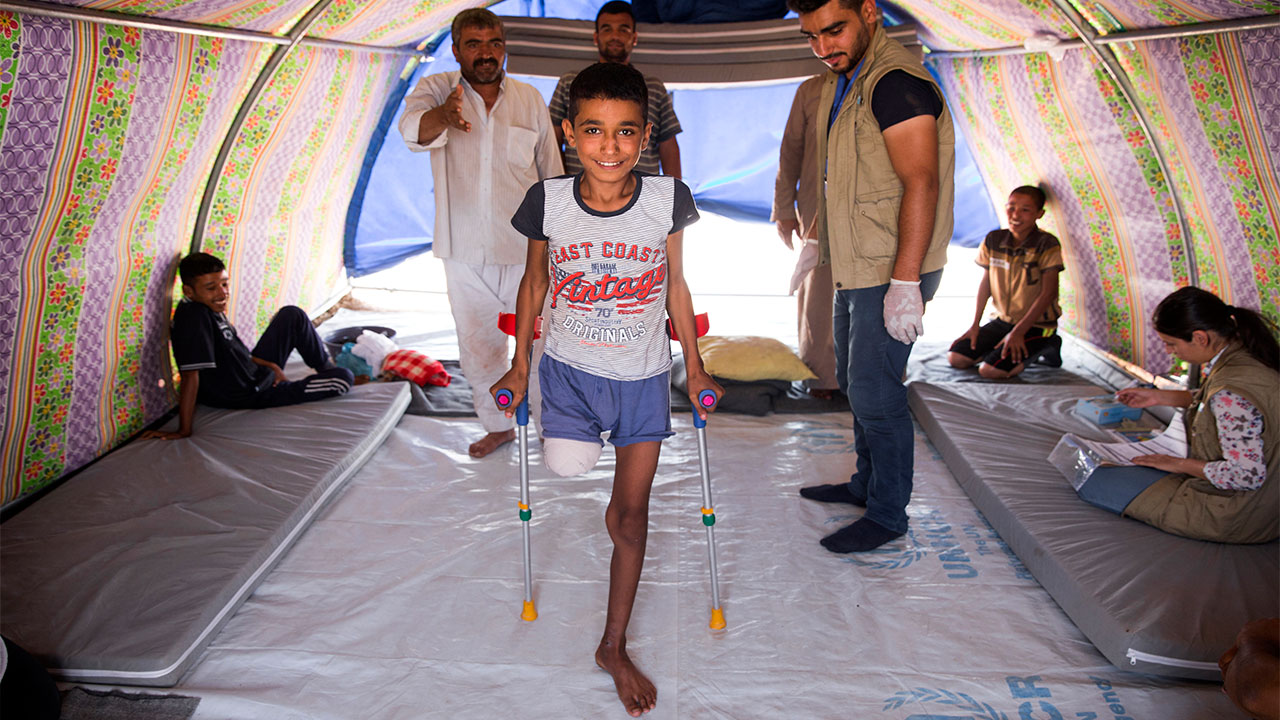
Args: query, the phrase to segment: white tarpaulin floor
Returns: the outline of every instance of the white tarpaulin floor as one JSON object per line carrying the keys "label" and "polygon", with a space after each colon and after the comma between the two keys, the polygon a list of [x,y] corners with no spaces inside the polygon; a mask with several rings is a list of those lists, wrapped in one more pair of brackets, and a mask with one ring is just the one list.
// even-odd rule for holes
{"label": "white tarpaulin floor", "polygon": [[[709,631],[709,592],[695,440],[690,421],[677,417],[678,435],[667,442],[653,494],[649,548],[630,633],[630,653],[660,689],[654,718],[1116,718],[1237,718],[1218,685],[1168,682],[1118,671],[1093,648],[985,524],[921,434],[917,441],[917,479],[910,535],[875,553],[833,556],[816,542],[854,515],[797,497],[798,484],[841,477],[851,464],[852,434],[839,415],[749,417],[722,415],[709,422],[722,593],[728,629]],[[479,427],[474,421],[405,416],[385,446],[306,533],[209,647],[204,658],[174,691],[203,697],[197,718],[578,718],[625,717],[608,676],[595,668],[592,657],[603,623],[610,543],[602,521],[613,469],[609,450],[593,473],[577,479],[550,479],[542,468],[534,469],[532,529],[537,622],[519,620],[522,585],[514,449],[474,462],[464,452]]]}
{"label": "white tarpaulin floor", "polygon": [[[1097,652],[985,523],[919,430],[910,534],[873,553],[830,555],[817,541],[857,515],[802,499],[798,486],[846,478],[854,463],[850,416],[834,415],[712,416],[708,426],[725,631],[708,630],[710,598],[695,435],[688,417],[675,417],[676,436],[665,443],[652,497],[648,552],[629,635],[629,653],[659,688],[654,718],[886,718],[892,720],[1206,719],[1240,717],[1217,684],[1168,681],[1118,670]],[[538,621],[521,621],[522,584],[516,449],[511,445],[480,461],[467,457],[466,446],[482,432],[476,420],[405,416],[382,449],[327,508],[207,649],[196,668],[170,691],[202,698],[195,717],[209,719],[593,718],[626,717],[609,678],[592,660],[603,625],[611,545],[602,520],[613,474],[613,452],[607,448],[594,472],[575,479],[557,479],[540,466],[537,440],[532,441],[533,561]],[[341,311],[324,328],[367,323],[397,327],[401,343],[445,359],[456,357],[444,296],[433,295],[430,312],[377,314]],[[713,331],[743,333],[723,311],[712,310]],[[783,314],[775,325],[794,334],[794,314]],[[957,311],[967,325],[971,299]],[[741,309],[747,299],[723,300]]]}

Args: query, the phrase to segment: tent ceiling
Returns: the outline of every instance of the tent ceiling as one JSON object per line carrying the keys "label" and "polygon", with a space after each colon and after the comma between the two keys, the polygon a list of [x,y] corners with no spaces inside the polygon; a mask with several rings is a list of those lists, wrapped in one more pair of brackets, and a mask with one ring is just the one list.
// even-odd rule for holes
{"label": "tent ceiling", "polygon": [[[774,82],[808,78],[819,69],[808,44],[798,33],[795,19],[699,25],[652,24],[638,23],[636,32],[641,39],[632,56],[632,63],[647,73],[662,78],[667,87],[748,82]],[[508,70],[515,74],[548,77],[556,77],[582,68],[598,59],[592,40],[594,22],[544,18],[504,17],[507,34]],[[914,25],[890,28],[890,36],[920,52]]]}
{"label": "tent ceiling", "polygon": [[[1051,3],[1016,0],[902,0],[893,4],[923,27],[921,39],[934,50],[975,50],[1022,45],[1028,37],[1046,34],[1068,40],[1076,34]],[[479,0],[336,0],[308,35],[315,37],[384,46],[415,44],[445,25],[462,8],[492,4]],[[67,0],[63,4],[117,13],[260,31],[281,35],[289,32],[316,0],[265,0],[250,4],[235,0]],[[1280,3],[1273,0],[1196,0],[1184,3],[1167,0],[1084,0],[1074,3],[1084,17],[1103,34],[1128,29],[1154,28],[1280,14]],[[794,27],[794,21],[778,21],[784,26]]]}

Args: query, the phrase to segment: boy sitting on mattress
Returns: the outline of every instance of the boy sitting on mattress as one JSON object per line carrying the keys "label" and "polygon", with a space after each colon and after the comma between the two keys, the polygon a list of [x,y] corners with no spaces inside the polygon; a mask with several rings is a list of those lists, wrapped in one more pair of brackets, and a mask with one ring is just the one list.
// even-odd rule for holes
{"label": "boy sitting on mattress", "polygon": [[643,74],[626,64],[598,63],[580,72],[569,87],[569,117],[563,121],[565,136],[585,167],[581,174],[544,180],[530,188],[511,223],[529,239],[526,268],[517,293],[516,349],[511,368],[489,391],[509,390],[513,395],[508,417],[526,394],[535,318],[551,291],[547,337],[539,368],[542,397],[543,453],[547,467],[563,477],[588,471],[597,462],[606,430],[616,450],[616,470],[605,520],[614,543],[605,629],[595,654],[596,663],[612,675],[619,696],[629,714],[637,717],[656,706],[656,686],[631,662],[626,649],[626,633],[643,565],[647,537],[649,497],[663,439],[672,435],[669,403],[671,355],[668,315],[681,341],[688,377],[688,393],[695,406],[702,390],[724,393],[704,370],[698,350],[691,296],[682,271],[682,229],[699,218],[690,190],[675,177],[645,175],[634,170],[652,128],[645,120],[648,94]]}
{"label": "boy sitting on mattress", "polygon": [[[976,299],[977,305],[973,324],[950,348],[948,359],[954,368],[969,368],[981,362],[979,373],[985,378],[999,379],[1012,377],[1022,372],[1028,362],[1035,360],[1054,367],[1061,366],[1061,337],[1056,334],[1056,322],[1061,313],[1058,303],[1059,274],[1063,268],[1061,247],[1056,236],[1039,229],[1035,221],[1044,215],[1045,193],[1039,187],[1021,186],[1012,191],[1006,205],[1009,229],[998,229],[988,234],[981,245],[976,263],[985,269]],[[988,299],[992,301],[998,317],[985,325],[980,325]]]}
{"label": "boy sitting on mattress", "polygon": [[[178,439],[192,435],[195,403],[224,408],[264,408],[308,402],[346,394],[354,380],[351,371],[333,365],[307,314],[296,306],[286,306],[277,312],[251,352],[225,316],[229,295],[229,278],[223,261],[211,255],[197,251],[180,260],[179,269],[184,297],[173,314],[171,341],[180,376],[179,427],[176,432],[153,430],[143,433],[143,438]],[[281,368],[295,348],[316,373],[298,381],[289,381]]]}

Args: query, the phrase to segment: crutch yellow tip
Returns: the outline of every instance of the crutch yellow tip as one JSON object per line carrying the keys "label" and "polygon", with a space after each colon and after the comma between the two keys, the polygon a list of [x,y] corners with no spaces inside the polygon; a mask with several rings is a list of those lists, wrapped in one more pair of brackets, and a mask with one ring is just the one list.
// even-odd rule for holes
{"label": "crutch yellow tip", "polygon": [[537,619],[537,614],[533,601],[524,601],[521,616],[523,620],[531,622]]}
{"label": "crutch yellow tip", "polygon": [[722,609],[718,608],[713,608],[709,625],[710,629],[724,629],[726,624]]}

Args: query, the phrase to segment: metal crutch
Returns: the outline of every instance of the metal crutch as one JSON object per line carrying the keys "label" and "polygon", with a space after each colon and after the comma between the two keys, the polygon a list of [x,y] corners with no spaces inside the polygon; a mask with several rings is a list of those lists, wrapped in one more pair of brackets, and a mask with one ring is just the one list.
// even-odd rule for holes
{"label": "metal crutch", "polygon": [[[531,556],[529,523],[532,517],[529,493],[528,452],[528,424],[529,414],[527,393],[516,408],[517,434],[520,461],[519,466],[520,489],[519,516],[522,524],[524,585],[524,599],[521,618],[526,621],[536,620],[537,616],[532,594]],[[497,405],[504,410],[509,407],[514,398],[512,392],[504,388],[497,391],[494,395]]]}
{"label": "metal crutch", "polygon": [[[719,598],[717,562],[714,533],[715,516],[711,496],[710,476],[706,437],[706,421],[699,416],[699,408],[694,407],[692,411],[698,442],[702,488],[702,522],[706,529],[712,597],[712,608],[709,626],[712,629],[724,629],[726,625]],[[707,389],[699,393],[698,400],[704,409],[708,409],[714,406],[718,399],[714,391]]]}

